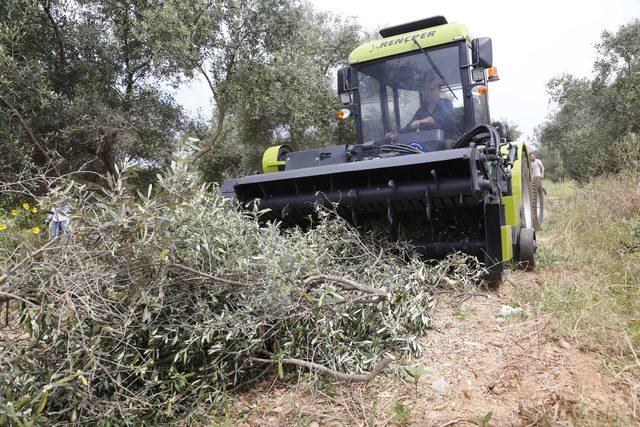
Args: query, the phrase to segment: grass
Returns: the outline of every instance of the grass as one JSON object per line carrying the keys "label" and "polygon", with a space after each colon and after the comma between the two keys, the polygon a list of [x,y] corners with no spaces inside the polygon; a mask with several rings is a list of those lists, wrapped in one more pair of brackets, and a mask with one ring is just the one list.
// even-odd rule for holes
{"label": "grass", "polygon": [[635,356],[640,353],[640,220],[640,173],[628,172],[617,176],[598,179],[580,188],[573,183],[546,183],[550,196],[559,198],[550,211],[549,220],[540,234],[542,242],[539,254],[542,281],[535,289],[523,290],[520,296],[540,314],[555,313],[553,331],[563,338],[573,341],[583,349],[601,352],[627,368],[640,372],[640,364]]}
{"label": "grass", "polygon": [[575,194],[577,190],[578,186],[576,182],[571,180],[554,182],[549,180],[543,181],[543,186],[547,191],[547,197],[556,198],[566,198]]}

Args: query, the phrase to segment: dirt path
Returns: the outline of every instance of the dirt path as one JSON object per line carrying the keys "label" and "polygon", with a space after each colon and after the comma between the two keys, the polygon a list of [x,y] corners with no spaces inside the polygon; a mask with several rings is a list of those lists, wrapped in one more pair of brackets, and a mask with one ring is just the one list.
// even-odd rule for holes
{"label": "dirt path", "polygon": [[506,282],[496,291],[471,298],[460,305],[459,301],[440,297],[435,315],[435,330],[421,338],[426,350],[424,357],[413,361],[413,365],[423,365],[430,372],[420,379],[417,385],[404,383],[391,376],[381,376],[367,384],[349,384],[333,382],[314,389],[309,383],[287,384],[272,379],[261,384],[249,393],[242,395],[230,412],[236,424],[255,425],[432,425],[437,426],[460,425],[533,425],[628,425],[633,423],[638,394],[632,396],[629,387],[602,370],[602,356],[583,352],[570,343],[554,339],[549,330],[551,316],[531,317],[532,307],[523,307],[523,313],[501,316],[503,306],[517,306],[516,290],[525,287],[534,292],[543,278],[552,272],[541,270],[532,272],[511,272]]}
{"label": "dirt path", "polygon": [[539,273],[513,272],[499,291],[468,300],[459,308],[457,301],[441,300],[437,310],[435,331],[422,338],[428,353],[414,364],[423,364],[431,374],[421,377],[417,386],[405,384],[390,376],[382,377],[364,385],[332,383],[315,391],[306,383],[288,385],[266,382],[241,398],[233,412],[241,411],[246,417],[244,422],[250,425],[309,425],[316,422],[322,425],[383,425],[391,423],[405,423],[419,425],[461,425],[483,424],[480,419],[491,412],[490,425],[512,425],[567,424],[576,416],[588,424],[613,423],[627,424],[620,416],[632,413],[629,390],[600,372],[600,359],[597,355],[584,353],[568,343],[551,339],[546,328],[551,318],[525,319],[526,315],[500,316],[502,306],[512,304],[511,296],[515,286],[534,286]]}

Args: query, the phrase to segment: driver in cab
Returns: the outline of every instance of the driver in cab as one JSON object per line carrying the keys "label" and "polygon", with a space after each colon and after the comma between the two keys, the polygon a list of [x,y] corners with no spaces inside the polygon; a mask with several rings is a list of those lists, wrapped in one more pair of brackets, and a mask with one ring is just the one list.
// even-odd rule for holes
{"label": "driver in cab", "polygon": [[[452,141],[457,138],[457,132],[455,126],[453,105],[451,100],[440,97],[442,85],[439,79],[430,79],[421,91],[424,103],[420,106],[406,126],[400,130],[400,133],[414,132],[420,130],[438,128],[443,130],[445,135],[445,140]],[[386,138],[393,138],[394,134],[389,132]]]}

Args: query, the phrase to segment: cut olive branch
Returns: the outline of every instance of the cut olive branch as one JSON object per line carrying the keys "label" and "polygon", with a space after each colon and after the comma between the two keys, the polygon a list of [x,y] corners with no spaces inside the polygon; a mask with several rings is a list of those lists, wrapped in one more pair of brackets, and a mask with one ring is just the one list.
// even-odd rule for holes
{"label": "cut olive branch", "polygon": [[353,381],[366,382],[370,381],[382,372],[389,364],[393,360],[389,357],[386,357],[379,362],[369,373],[363,374],[352,374],[339,372],[322,365],[312,362],[290,358],[285,358],[277,360],[257,358],[252,358],[248,359],[254,362],[276,364],[284,363],[285,364],[291,364],[307,368],[311,370],[315,370],[323,372],[337,379],[347,381]]}

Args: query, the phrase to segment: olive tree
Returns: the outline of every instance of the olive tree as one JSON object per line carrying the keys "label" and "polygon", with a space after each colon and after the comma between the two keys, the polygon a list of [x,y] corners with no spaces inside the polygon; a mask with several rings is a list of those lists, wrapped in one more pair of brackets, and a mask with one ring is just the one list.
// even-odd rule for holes
{"label": "olive tree", "polygon": [[180,129],[183,118],[180,108],[158,82],[169,75],[178,74],[178,69],[164,66],[162,59],[138,35],[149,10],[157,6],[155,2],[134,0],[125,2],[104,0],[94,1],[10,0],[0,5],[0,136],[7,155],[0,166],[5,176],[16,174],[29,162],[44,169],[50,176],[82,169],[115,174],[117,163],[129,158],[137,158],[147,164],[163,162],[174,143],[175,132]]}
{"label": "olive tree", "polygon": [[556,108],[547,121],[538,130],[538,138],[542,148],[554,154],[562,171],[572,178],[582,180],[610,172],[618,172],[631,166],[640,159],[640,151],[636,141],[640,125],[640,21],[637,19],[619,29],[617,33],[604,32],[598,48],[599,55],[594,66],[595,78],[579,78],[569,75],[562,75],[551,80],[548,85],[549,93]]}
{"label": "olive tree", "polygon": [[329,14],[316,12],[308,5],[296,0],[223,0],[214,2],[173,0],[152,11],[154,26],[145,29],[146,42],[153,46],[175,66],[183,70],[186,78],[199,78],[205,81],[209,94],[202,94],[213,98],[211,123],[206,132],[200,132],[201,149],[193,155],[192,164],[207,156],[201,168],[210,179],[218,178],[221,164],[253,164],[262,148],[283,139],[304,145],[308,139],[329,141],[337,126],[333,119],[337,98],[332,90],[332,74],[336,66],[345,60],[348,53],[360,40],[360,28],[351,21],[339,19]]}

